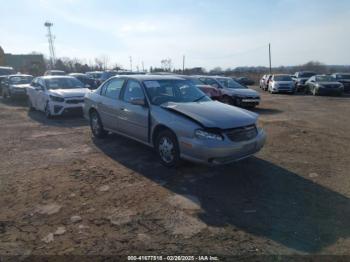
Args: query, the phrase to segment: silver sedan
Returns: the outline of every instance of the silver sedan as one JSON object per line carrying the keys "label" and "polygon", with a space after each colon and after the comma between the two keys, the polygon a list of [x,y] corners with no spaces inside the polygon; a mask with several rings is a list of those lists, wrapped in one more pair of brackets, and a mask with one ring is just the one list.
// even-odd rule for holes
{"label": "silver sedan", "polygon": [[100,138],[105,136],[109,132],[117,133],[140,142],[154,148],[159,156],[161,163],[169,167],[177,166],[181,159],[212,165],[230,163],[250,156],[257,152],[263,147],[266,137],[264,131],[258,127],[258,115],[252,112],[212,100],[189,81],[173,76],[147,75],[134,75],[132,76],[122,76],[114,77],[103,83],[99,88],[85,96],[84,115],[90,122],[91,130],[94,136]]}

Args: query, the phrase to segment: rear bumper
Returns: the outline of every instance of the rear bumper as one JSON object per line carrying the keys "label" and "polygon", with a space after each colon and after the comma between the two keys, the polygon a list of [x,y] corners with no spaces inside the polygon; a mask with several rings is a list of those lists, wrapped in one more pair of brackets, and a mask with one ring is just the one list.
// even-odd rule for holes
{"label": "rear bumper", "polygon": [[250,140],[241,142],[233,142],[226,137],[225,137],[224,141],[212,141],[202,140],[194,138],[193,139],[185,138],[179,139],[180,145],[181,157],[190,161],[195,162],[202,163],[208,165],[219,165],[228,164],[248,157],[258,152],[264,146],[266,138],[265,132],[260,128],[256,137]]}

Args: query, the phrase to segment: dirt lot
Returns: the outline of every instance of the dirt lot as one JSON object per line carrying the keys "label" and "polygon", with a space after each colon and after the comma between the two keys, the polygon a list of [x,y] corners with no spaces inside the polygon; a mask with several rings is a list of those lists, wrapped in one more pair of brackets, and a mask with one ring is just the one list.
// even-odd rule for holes
{"label": "dirt lot", "polygon": [[170,170],[161,166],[151,149],[130,140],[114,135],[104,140],[92,140],[87,122],[81,118],[63,118],[47,121],[41,112],[29,112],[23,102],[9,103],[0,99],[0,207],[0,254],[38,254],[86,254],[111,255],[115,254],[144,255],[193,255],[214,254],[219,256],[249,254],[350,254],[350,97],[317,97],[297,95],[272,95],[263,93],[263,103],[255,111],[261,114],[262,123],[268,135],[268,141],[263,150],[255,157],[227,166],[211,168],[188,163],[176,170]]}

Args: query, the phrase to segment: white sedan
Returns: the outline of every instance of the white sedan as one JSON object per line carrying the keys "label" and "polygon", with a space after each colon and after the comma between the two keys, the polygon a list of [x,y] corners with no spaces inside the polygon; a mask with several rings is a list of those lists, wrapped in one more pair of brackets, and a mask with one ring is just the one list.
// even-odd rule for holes
{"label": "white sedan", "polygon": [[86,93],[90,92],[90,90],[84,86],[85,85],[75,78],[70,76],[44,76],[35,78],[27,89],[28,100],[29,108],[45,112],[46,117],[48,118],[65,114],[74,113],[82,113],[84,102],[84,97]]}

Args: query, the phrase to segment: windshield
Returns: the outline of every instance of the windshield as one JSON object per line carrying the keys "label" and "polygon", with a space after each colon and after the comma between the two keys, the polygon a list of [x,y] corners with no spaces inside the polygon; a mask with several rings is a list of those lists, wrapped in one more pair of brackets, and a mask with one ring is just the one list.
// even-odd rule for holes
{"label": "windshield", "polygon": [[82,82],[72,77],[73,78],[69,77],[70,78],[55,78],[45,79],[45,81],[47,89],[68,89],[81,88],[85,88]]}
{"label": "windshield", "polygon": [[315,75],[316,74],[312,72],[303,72],[299,74],[299,77],[304,77],[302,78],[311,77]]}
{"label": "windshield", "polygon": [[206,95],[188,80],[159,80],[149,81],[144,81],[144,83],[148,96],[152,104],[156,105],[160,105],[167,102],[176,102],[181,103],[203,101],[212,101]]}
{"label": "windshield", "polygon": [[238,89],[245,89],[248,88],[242,85],[230,78],[217,78],[217,79],[221,84],[227,88]]}
{"label": "windshield", "polygon": [[101,80],[106,80],[113,76],[114,76],[118,73],[116,72],[103,72],[101,76]]}
{"label": "windshield", "polygon": [[281,75],[279,76],[274,76],[274,80],[277,81],[292,81],[292,78],[291,77],[287,75],[283,75],[283,76]]}
{"label": "windshield", "polygon": [[193,85],[204,85],[204,83],[198,79],[196,78],[189,78],[186,80],[190,81]]}
{"label": "windshield", "polygon": [[330,76],[326,75],[324,76],[318,76],[316,77],[316,81],[321,82],[333,82],[334,80],[334,78]]}
{"label": "windshield", "polygon": [[13,74],[16,72],[12,69],[2,68],[0,68],[0,75],[8,75]]}
{"label": "windshield", "polygon": [[96,72],[90,73],[91,72],[85,74],[95,79],[97,79],[101,77],[102,76],[102,72]]}
{"label": "windshield", "polygon": [[10,83],[13,84],[28,84],[32,81],[33,77],[31,76],[12,76],[14,77],[10,77]]}

